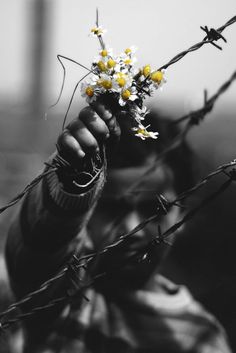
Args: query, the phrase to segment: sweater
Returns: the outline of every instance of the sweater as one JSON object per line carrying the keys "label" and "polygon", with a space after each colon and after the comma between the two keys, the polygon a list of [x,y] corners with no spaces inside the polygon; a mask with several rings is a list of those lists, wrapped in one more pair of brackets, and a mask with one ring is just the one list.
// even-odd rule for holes
{"label": "sweater", "polygon": [[[72,298],[33,315],[22,323],[24,330],[24,353],[143,353],[165,352],[172,353],[184,352],[193,353],[229,353],[230,349],[223,329],[214,317],[195,301],[185,286],[176,285],[152,269],[149,278],[135,286],[129,285],[129,280],[123,281],[117,269],[99,282],[91,281],[101,268],[97,262],[82,271],[68,282],[67,275],[54,283],[44,292],[22,307],[22,312],[31,310],[35,307],[46,305],[55,298],[60,298],[72,292]],[[59,272],[71,261],[72,255],[76,253],[77,258],[97,250],[87,230],[87,225],[93,213],[103,189],[106,177],[106,167],[103,163],[96,178],[83,189],[78,192],[68,191],[56,172],[51,173],[26,195],[15,216],[10,229],[6,246],[6,257],[11,285],[17,300],[40,287],[40,285]],[[109,272],[111,258],[105,258],[105,269]],[[90,283],[85,288],[81,294],[80,283]]]}

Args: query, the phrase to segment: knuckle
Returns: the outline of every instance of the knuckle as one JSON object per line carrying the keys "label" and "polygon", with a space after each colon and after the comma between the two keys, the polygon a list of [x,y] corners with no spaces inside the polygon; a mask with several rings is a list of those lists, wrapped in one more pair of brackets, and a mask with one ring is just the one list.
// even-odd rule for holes
{"label": "knuckle", "polygon": [[84,122],[84,121],[88,120],[89,116],[90,118],[95,116],[95,112],[92,107],[88,106],[87,106],[81,110],[79,114],[78,119]]}
{"label": "knuckle", "polygon": [[57,144],[61,147],[63,147],[67,146],[68,139],[69,133],[69,132],[66,128],[59,136],[57,140]]}
{"label": "knuckle", "polygon": [[115,131],[118,130],[120,129],[118,124],[116,118],[113,117],[107,124],[110,132],[113,133],[117,132]]}

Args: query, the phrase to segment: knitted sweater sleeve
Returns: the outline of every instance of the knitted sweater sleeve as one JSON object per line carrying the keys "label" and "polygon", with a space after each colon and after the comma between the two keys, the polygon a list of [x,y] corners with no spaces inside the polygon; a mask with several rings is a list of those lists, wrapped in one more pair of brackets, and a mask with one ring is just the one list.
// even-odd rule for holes
{"label": "knitted sweater sleeve", "polygon": [[78,193],[68,192],[60,181],[56,172],[50,173],[44,178],[25,196],[11,225],[6,245],[6,258],[11,284],[17,298],[20,298],[26,294],[36,289],[45,281],[53,276],[70,258],[74,250],[76,244],[77,249],[82,247],[85,235],[85,227],[92,214],[97,201],[103,188],[105,177],[106,169],[103,163],[96,179],[86,187],[86,191],[80,190]]}

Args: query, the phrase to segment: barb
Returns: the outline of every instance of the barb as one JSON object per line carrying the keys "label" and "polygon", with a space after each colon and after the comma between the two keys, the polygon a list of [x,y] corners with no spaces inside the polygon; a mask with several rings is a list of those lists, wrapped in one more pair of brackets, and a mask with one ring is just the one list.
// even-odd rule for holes
{"label": "barb", "polygon": [[16,196],[6,205],[0,208],[0,214],[20,201],[24,196],[27,193],[32,189],[45,177],[49,174],[56,170],[56,168],[52,168],[52,169],[42,173],[38,176],[30,183],[26,186],[22,192],[21,192]]}
{"label": "barb", "polygon": [[198,206],[188,212],[181,220],[171,227],[165,232],[163,234],[163,238],[165,239],[175,232],[185,223],[194,217],[197,212],[199,211],[214,199],[220,194],[226,190],[231,184],[233,180],[234,179],[230,178],[222,185],[221,185],[219,189],[213,193],[208,197],[202,200]]}
{"label": "barb", "polygon": [[[173,225],[163,233],[159,230],[158,235],[143,249],[128,259],[127,261],[129,261],[134,258],[139,260],[145,257],[145,255],[153,243],[157,244],[164,241],[167,245],[171,245],[165,240],[186,222],[192,218],[206,205],[229,187],[232,181],[236,181],[236,159],[230,162],[222,165],[209,174],[193,187],[176,197],[173,201],[169,201],[161,195],[159,198],[160,204],[156,214],[146,219],[135,227],[132,231],[121,235],[117,240],[105,247],[100,251],[84,256],[78,258],[75,253],[73,256],[74,265],[72,270],[77,271],[82,268],[85,270],[90,262],[99,256],[117,248],[136,233],[144,228],[149,223],[158,220],[159,215],[164,213],[167,214],[169,209],[174,206],[179,207],[178,203],[191,195],[204,186],[207,182],[218,174],[222,173],[228,177],[228,180],[221,185],[219,189],[201,201],[199,205],[187,213],[180,221]],[[41,285],[39,289],[30,293],[21,300],[9,306],[8,309],[1,313],[0,314],[1,319],[10,314],[14,310],[18,309],[24,304],[29,302],[36,296],[48,290],[49,286],[59,279],[66,275],[69,268],[71,268],[69,263],[62,271]],[[18,321],[28,318],[38,312],[48,309],[72,298],[67,294],[66,296],[52,300],[47,304],[43,306],[33,308],[30,312],[19,314],[14,318],[6,321],[2,320],[0,327],[5,329],[16,323]],[[98,274],[89,281],[80,287],[81,295],[84,289],[87,288],[97,280],[107,275],[103,272]],[[126,263],[121,266],[127,265],[127,262]]]}
{"label": "barb", "polygon": [[[175,232],[179,227],[193,217],[198,211],[222,192],[231,184],[231,182],[236,180],[236,172],[234,168],[228,172],[227,169],[236,166],[236,160],[219,167],[192,188],[179,195],[176,199],[170,202],[161,195],[159,195],[159,206],[156,214],[146,219],[138,225],[130,232],[121,235],[116,241],[99,251],[79,258],[75,254],[73,258],[76,262],[76,270],[83,268],[98,256],[99,256],[117,248],[134,234],[145,227],[149,223],[158,219],[160,213],[167,213],[172,206],[180,207],[179,202],[190,196],[205,185],[210,179],[221,173],[225,174],[229,179],[215,192],[203,200],[195,209],[191,210],[177,223],[171,227],[166,232],[161,233],[160,228],[156,240],[163,241],[171,234]],[[205,103],[204,107],[194,113],[191,113],[184,117],[180,118],[178,122],[188,119],[191,119],[182,132],[166,149],[158,160],[159,161],[165,157],[166,153],[175,148],[186,135],[192,125],[198,123],[205,115],[211,111],[216,100],[230,85],[236,76],[236,71],[230,79],[218,91],[213,97],[208,100],[205,93]],[[219,39],[225,40],[221,33],[224,29],[236,21],[236,17],[234,17],[223,26],[216,30],[212,29],[208,30],[206,26],[203,29],[207,34],[203,41],[194,45],[187,50],[177,55],[166,64],[159,69],[160,70],[168,67],[181,59],[188,53],[197,50],[207,43],[212,44]],[[0,313],[0,318],[3,318],[26,303],[30,301],[36,296],[41,294],[49,288],[53,283],[67,274],[70,265],[67,265],[63,270],[41,285],[40,288],[30,293],[21,300],[11,305],[4,312]],[[7,205],[0,209],[0,213],[12,206],[16,203],[43,178],[48,174],[53,172],[60,168],[68,166],[67,162],[59,157],[51,164],[47,164],[49,168],[47,171],[41,174],[36,178],[19,194]],[[66,300],[68,296],[54,299],[44,306],[33,308],[31,312],[20,314],[13,319],[6,321],[3,320],[0,326],[3,329],[7,328],[16,322],[27,318],[36,313],[50,308]],[[60,99],[64,87],[66,71],[65,67],[61,60],[63,58],[79,65],[89,71],[87,75],[93,72],[74,60],[58,54],[58,59],[63,69],[63,80],[61,89],[57,101],[51,107],[56,105]],[[107,275],[104,272],[97,275],[88,283],[82,289],[92,284],[96,280]],[[77,88],[79,83],[78,82],[74,89],[64,122],[63,126]],[[151,167],[147,172],[148,173],[156,167],[156,165]],[[97,13],[97,25],[98,23],[98,11]]]}
{"label": "barb", "polygon": [[123,198],[127,195],[135,191],[142,183],[149,174],[155,170],[162,160],[164,160],[169,152],[172,151],[180,145],[186,137],[192,127],[199,124],[204,119],[207,114],[211,112],[214,107],[214,105],[217,100],[230,86],[236,78],[236,70],[228,80],[224,83],[222,85],[214,95],[209,99],[207,99],[207,91],[204,92],[204,105],[203,107],[173,121],[172,124],[177,124],[186,120],[189,120],[185,127],[168,146],[166,146],[162,152],[157,155],[152,165],[148,167],[141,177],[126,190],[119,198]]}
{"label": "barb", "polygon": [[[222,26],[215,30],[213,29],[210,30],[208,35],[202,41],[195,44],[188,49],[178,54],[174,57],[167,63],[159,68],[158,70],[166,69],[170,66],[182,59],[183,57],[189,53],[190,53],[199,49],[206,44],[212,44],[216,46],[220,49],[222,49],[214,43],[216,41],[221,38],[225,41],[227,40],[220,34],[222,33],[225,28],[231,25],[236,22],[236,16],[235,16],[230,19],[230,20],[226,22],[226,24]],[[208,26],[204,27],[207,28],[207,27]]]}
{"label": "barb", "polygon": [[204,106],[198,110],[189,113],[189,114],[182,116],[184,117],[179,118],[172,123],[175,124],[182,122],[186,120],[190,119],[194,125],[198,124],[207,114],[211,112],[213,108],[215,103],[220,96],[221,95],[227,90],[236,78],[236,70],[231,76],[218,90],[210,99],[207,99],[206,90],[204,93]]}
{"label": "barb", "polygon": [[57,155],[54,159],[51,164],[45,162],[45,165],[49,167],[49,169],[45,171],[40,174],[23,189],[23,191],[18,194],[6,205],[0,208],[0,214],[20,201],[24,196],[27,193],[31,190],[44,178],[48,175],[54,172],[59,168],[63,168],[68,167],[72,168],[67,161],[64,160],[61,156]]}
{"label": "barb", "polygon": [[207,26],[204,27],[200,26],[201,29],[206,33],[206,37],[203,39],[204,41],[209,40],[213,40],[212,45],[221,50],[222,50],[222,48],[214,42],[220,39],[224,40],[226,43],[227,41],[218,31],[213,28],[212,28],[209,30]]}
{"label": "barb", "polygon": [[[126,197],[126,195],[135,190],[149,173],[153,171],[169,152],[176,148],[183,140],[190,129],[196,121],[196,117],[201,117],[200,121],[209,111],[210,107],[212,109],[215,102],[219,96],[227,90],[232,82],[236,77],[236,72],[234,72],[229,80],[222,85],[215,95],[205,102],[207,109],[202,108],[183,117],[177,120],[175,123],[188,119],[190,119],[190,123],[186,125],[185,129],[166,147],[162,153],[157,156],[154,162],[146,171],[141,178],[128,189],[121,197]],[[220,173],[225,172],[228,168],[232,167],[236,164],[235,160],[217,168],[217,170],[211,173],[205,178],[193,187],[180,195],[170,204],[167,200],[163,200],[163,196],[159,194],[159,205],[158,212],[162,211],[165,204],[165,210],[179,203],[208,182],[211,178]],[[40,175],[36,178],[19,194],[7,205],[0,209],[0,213],[17,203],[23,196],[35,186],[47,175],[55,171],[59,168],[65,168],[70,167],[69,163],[63,159],[59,154],[51,164],[45,163],[50,169]],[[98,254],[97,252],[83,257],[79,260],[80,262],[85,261],[89,262],[96,256],[101,255],[108,251],[108,250],[117,246],[125,239],[143,228],[150,222],[158,219],[158,216],[154,216],[143,222],[135,228],[131,231],[133,232],[122,235],[117,241],[103,249]],[[46,291],[51,284],[62,276],[67,272],[67,267],[65,267],[62,272],[56,275],[51,279],[43,284],[39,289],[31,293],[19,302],[13,304],[4,312],[0,316],[1,317],[6,315],[11,311],[31,300],[34,296]]]}

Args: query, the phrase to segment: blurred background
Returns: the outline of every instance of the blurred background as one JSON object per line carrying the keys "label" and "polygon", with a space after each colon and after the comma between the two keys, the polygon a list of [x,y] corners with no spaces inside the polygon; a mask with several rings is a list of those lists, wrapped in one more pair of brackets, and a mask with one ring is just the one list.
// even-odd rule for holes
{"label": "blurred background", "polygon": [[[154,69],[162,66],[177,54],[203,39],[204,34],[199,26],[220,27],[236,14],[235,0],[200,0],[196,1],[180,0],[148,0],[144,2],[139,0],[112,2],[101,0],[86,2],[78,0],[0,0],[0,45],[1,49],[0,64],[0,206],[4,205],[20,191],[37,175],[48,155],[54,150],[56,138],[60,132],[65,112],[75,84],[86,72],[73,63],[65,62],[67,73],[65,87],[60,102],[52,109],[47,109],[57,98],[62,82],[62,70],[56,58],[57,54],[65,55],[89,67],[99,48],[98,42],[88,34],[96,19],[96,6],[99,10],[99,23],[108,30],[103,40],[118,54],[131,45],[137,46],[138,67],[149,63]],[[236,188],[233,184],[230,189],[211,206],[204,209],[191,224],[186,226],[182,236],[178,239],[163,268],[164,273],[180,283],[185,283],[196,297],[218,317],[225,327],[233,345],[235,344],[233,334],[236,323],[236,305],[233,300],[236,294],[234,250],[236,230],[235,205]],[[236,23],[223,31],[227,44],[221,40],[217,43],[223,47],[222,52],[211,45],[206,45],[199,50],[189,54],[167,70],[167,83],[162,91],[156,92],[155,96],[147,101],[148,106],[174,119],[202,106],[204,88],[211,97],[236,69]],[[230,88],[217,102],[213,110],[200,125],[195,127],[188,136],[188,142],[194,153],[195,176],[197,181],[221,164],[236,158],[236,99],[236,81]],[[10,218],[15,209],[11,209],[0,215],[0,246],[3,250]],[[77,92],[69,115],[69,119],[75,116],[80,108],[86,104]],[[202,196],[218,187],[222,181],[219,177],[191,201],[194,205]],[[1,277],[3,281],[6,274],[3,260],[1,260]]]}

